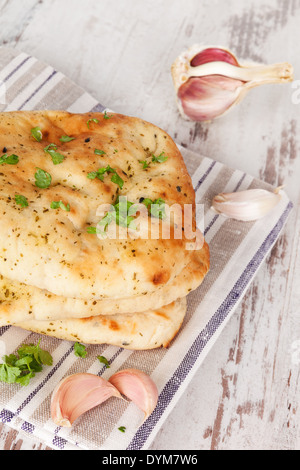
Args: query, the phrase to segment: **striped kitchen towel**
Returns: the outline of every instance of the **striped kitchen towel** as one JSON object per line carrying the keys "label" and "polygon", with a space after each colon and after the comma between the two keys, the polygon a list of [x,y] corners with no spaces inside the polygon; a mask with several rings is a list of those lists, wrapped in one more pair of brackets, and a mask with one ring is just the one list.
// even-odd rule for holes
{"label": "striped kitchen towel", "polygon": [[[35,437],[54,449],[143,450],[148,448],[166,418],[187,388],[188,384],[222,331],[244,294],[255,274],[275,243],[288,217],[292,204],[284,193],[278,206],[262,221],[243,223],[225,218],[214,213],[210,207],[212,197],[221,192],[229,192],[251,188],[271,188],[267,185],[238,170],[233,170],[220,163],[180,148],[192,178],[198,203],[204,207],[201,217],[204,233],[211,250],[211,270],[200,288],[188,297],[188,310],[183,327],[169,349],[162,349],[150,351],[131,351],[105,345],[87,347],[88,355],[84,361],[74,355],[72,343],[38,335],[13,327],[0,327],[0,355],[14,353],[22,343],[36,343],[41,338],[41,346],[51,352],[54,359],[54,367],[47,367],[33,379],[28,387],[0,383],[0,419],[11,427]],[[107,378],[122,368],[140,368],[152,377],[159,389],[159,403],[153,414],[141,425],[143,415],[134,404],[113,398],[79,418],[71,429],[57,427],[50,419],[50,399],[53,390],[61,379],[73,373],[88,372]],[[0,111],[44,109],[60,109],[78,113],[92,111],[102,112],[105,108],[82,89],[51,67],[28,55],[3,47],[0,51]],[[110,369],[103,368],[97,358],[101,354],[110,361]],[[122,426],[126,426],[126,432],[122,433],[117,429]]]}

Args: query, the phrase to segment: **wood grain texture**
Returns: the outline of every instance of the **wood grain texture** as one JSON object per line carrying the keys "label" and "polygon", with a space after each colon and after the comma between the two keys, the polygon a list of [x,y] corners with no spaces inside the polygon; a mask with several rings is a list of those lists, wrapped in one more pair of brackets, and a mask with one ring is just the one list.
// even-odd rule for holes
{"label": "wood grain texture", "polygon": [[[300,0],[251,0],[242,2],[238,0],[185,0],[143,0],[121,0],[117,2],[90,0],[0,0],[0,44],[18,48],[53,66],[64,73],[115,111],[144,118],[165,129],[180,144],[275,185],[284,184],[295,208],[281,237],[259,272],[240,305],[178,404],[164,424],[152,445],[151,449],[251,449],[300,449],[299,369],[300,311],[300,211],[299,104],[293,103],[294,89],[289,85],[272,85],[253,90],[243,102],[225,117],[208,125],[183,121],[176,108],[169,67],[177,55],[194,43],[229,46],[240,59],[251,59],[266,63],[290,61],[295,67],[295,78],[299,77],[300,58],[298,53],[300,9]],[[0,449],[47,449],[43,445],[0,425]]]}

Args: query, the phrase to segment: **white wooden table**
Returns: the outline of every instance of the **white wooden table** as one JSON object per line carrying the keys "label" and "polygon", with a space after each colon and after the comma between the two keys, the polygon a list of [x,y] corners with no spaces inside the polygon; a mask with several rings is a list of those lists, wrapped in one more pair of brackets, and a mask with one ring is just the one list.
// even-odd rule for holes
{"label": "white wooden table", "polygon": [[[272,184],[286,186],[286,190],[296,207],[281,237],[251,286],[241,304],[178,404],[153,442],[152,450],[235,449],[300,449],[299,369],[300,359],[300,253],[299,223],[300,129],[300,101],[291,85],[270,85],[255,90],[229,115],[208,125],[185,122],[179,116],[175,103],[170,72],[170,66],[177,55],[194,43],[228,46],[240,58],[272,63],[289,60],[295,67],[295,79],[299,78],[300,8],[299,0],[169,0],[32,0],[0,0],[0,44],[18,48],[55,67],[94,95],[100,102],[121,113],[142,117],[165,129],[177,142],[205,155],[247,172]],[[0,449],[46,449],[38,442],[28,440],[0,424]]]}

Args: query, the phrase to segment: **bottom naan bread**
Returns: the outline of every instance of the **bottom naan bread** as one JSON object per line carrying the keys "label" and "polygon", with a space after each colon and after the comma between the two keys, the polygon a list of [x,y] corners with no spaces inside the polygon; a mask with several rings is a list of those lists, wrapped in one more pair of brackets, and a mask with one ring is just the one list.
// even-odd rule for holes
{"label": "bottom naan bread", "polygon": [[69,319],[57,321],[37,321],[33,320],[20,323],[14,325],[26,330],[69,341],[77,341],[86,344],[107,344],[121,347],[125,349],[136,350],[148,350],[168,346],[180,329],[186,314],[187,306],[187,299],[183,298],[169,305],[156,310],[151,310],[143,313],[119,314],[113,316],[101,316],[82,319]]}
{"label": "bottom naan bread", "polygon": [[205,242],[202,250],[193,252],[190,263],[186,267],[171,283],[158,288],[153,292],[143,295],[121,299],[115,298],[103,299],[96,301],[62,297],[41,289],[14,281],[0,275],[0,326],[34,320],[43,321],[58,320],[71,318],[83,318],[102,315],[111,315],[157,309],[169,304],[180,298],[186,297],[189,293],[199,287],[207,273],[209,268],[209,247]]}

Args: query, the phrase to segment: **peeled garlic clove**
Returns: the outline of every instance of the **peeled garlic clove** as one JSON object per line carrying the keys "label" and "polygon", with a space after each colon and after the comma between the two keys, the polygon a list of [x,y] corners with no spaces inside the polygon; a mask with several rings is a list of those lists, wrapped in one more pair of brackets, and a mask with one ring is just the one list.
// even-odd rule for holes
{"label": "peeled garlic clove", "polygon": [[52,395],[51,404],[51,417],[55,424],[64,427],[71,427],[77,418],[89,410],[101,404],[112,397],[117,397],[122,398],[118,390],[112,384],[100,377],[92,374],[83,373],[69,376],[62,380],[55,389]]}
{"label": "peeled garlic clove", "polygon": [[239,63],[235,55],[225,48],[195,45],[177,58],[172,67],[172,75],[179,109],[184,118],[195,121],[210,121],[228,112],[233,106],[241,101],[251,88],[264,84],[289,82],[293,80],[293,67],[288,63],[269,65]]}
{"label": "peeled garlic clove", "polygon": [[120,392],[122,394],[137,405],[145,414],[145,420],[149,417],[156,407],[158,400],[158,391],[157,387],[153,381],[148,375],[141,371],[133,369],[126,369],[128,370],[123,370],[113,375],[108,381],[117,388]]}
{"label": "peeled garlic clove", "polygon": [[232,193],[222,193],[214,197],[212,204],[212,209],[218,213],[230,218],[231,218],[241,221],[253,221],[261,219],[273,209],[279,202],[281,198],[280,192],[281,187],[272,192],[261,189],[256,189],[243,191]]}

